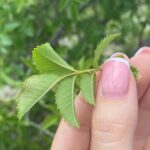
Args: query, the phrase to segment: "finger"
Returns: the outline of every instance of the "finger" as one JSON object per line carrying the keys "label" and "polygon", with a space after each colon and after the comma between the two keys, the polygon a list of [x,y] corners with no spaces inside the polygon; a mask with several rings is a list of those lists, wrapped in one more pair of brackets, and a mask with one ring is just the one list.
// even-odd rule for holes
{"label": "finger", "polygon": [[[75,106],[77,114],[77,117],[80,123],[80,128],[75,128],[71,126],[66,122],[63,119],[61,122],[57,130],[52,146],[51,150],[85,150],[89,149],[91,132],[91,125],[92,111],[93,107],[88,104],[84,101],[84,99],[81,95],[78,95],[75,101]],[[96,79],[98,83],[98,81],[100,72],[98,72],[97,75]]]}
{"label": "finger", "polygon": [[[150,119],[149,121],[150,113],[150,84],[149,86],[150,80],[150,72],[149,65],[146,64],[150,64],[150,48],[148,47],[144,47],[139,50],[138,51],[135,56],[134,56],[130,59],[130,63],[135,66],[136,66],[139,71],[139,75],[137,83],[138,92],[139,102],[140,103],[139,105],[138,122],[135,136],[134,149],[139,150],[141,150],[145,144],[145,142],[150,135],[150,127],[149,129],[150,123]],[[112,56],[119,56],[120,54],[121,53],[116,53]]]}
{"label": "finger", "polygon": [[137,113],[138,109],[137,98],[136,84],[131,72],[130,71],[128,62],[124,59],[120,58],[110,58],[104,65],[102,71],[101,80],[99,83],[96,100],[97,99],[96,107],[94,108],[92,122],[92,136],[91,149],[94,150],[100,150],[98,149],[107,150],[113,150],[111,149],[120,150],[131,150],[133,145],[133,137],[136,126],[137,120]]}
{"label": "finger", "polygon": [[139,71],[139,75],[140,75],[137,83],[138,91],[138,95],[139,99],[141,99],[145,93],[145,92],[147,89],[150,83],[150,65],[149,67],[150,63],[150,48],[146,47],[144,47],[140,49],[135,56],[131,58],[130,63],[137,67]]}
{"label": "finger", "polygon": [[138,123],[136,131],[135,142],[135,149],[142,149],[145,144],[145,142],[150,135],[150,127],[149,129],[150,123],[150,119],[149,121],[150,115],[150,71],[149,67],[150,61],[150,48],[146,47],[144,47],[140,49],[135,56],[131,59],[131,63],[138,68],[140,76],[141,76],[138,81],[137,84],[140,101],[139,108],[139,116]]}

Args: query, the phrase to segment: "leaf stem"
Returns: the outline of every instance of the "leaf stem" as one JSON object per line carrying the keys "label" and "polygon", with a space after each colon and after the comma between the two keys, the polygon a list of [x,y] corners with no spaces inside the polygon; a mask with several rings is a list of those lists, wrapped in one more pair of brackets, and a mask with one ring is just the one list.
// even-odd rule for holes
{"label": "leaf stem", "polygon": [[60,78],[59,81],[56,82],[62,81],[61,80],[66,78],[67,77],[74,76],[86,73],[92,73],[100,70],[102,68],[96,68],[92,69],[80,70],[77,70]]}
{"label": "leaf stem", "polygon": [[74,72],[78,75],[79,74],[87,73],[91,73],[95,72],[99,70],[99,68],[93,68],[95,69],[90,69],[78,71]]}

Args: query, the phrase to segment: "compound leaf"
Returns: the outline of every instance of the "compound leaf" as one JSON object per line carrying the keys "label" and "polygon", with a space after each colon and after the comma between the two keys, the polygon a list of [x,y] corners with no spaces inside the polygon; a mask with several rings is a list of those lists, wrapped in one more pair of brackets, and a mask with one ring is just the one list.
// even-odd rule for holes
{"label": "compound leaf", "polygon": [[77,127],[79,127],[79,125],[78,121],[76,117],[74,105],[74,89],[76,76],[71,76],[61,81],[59,86],[58,87],[56,91],[56,102],[57,106],[60,111],[60,112],[65,120],[69,122],[72,126]]}
{"label": "compound leaf", "polygon": [[93,72],[92,74],[86,73],[87,74],[82,74],[80,77],[80,85],[81,91],[85,99],[85,101],[86,101],[90,104],[94,105],[95,104],[94,95],[94,79],[95,75]]}
{"label": "compound leaf", "polygon": [[[77,75],[81,76],[80,77],[80,85],[81,91],[85,99],[88,103],[93,105],[95,104],[94,95],[95,71],[98,67],[99,58],[108,44],[113,40],[121,34],[112,34],[103,39],[97,46],[95,51],[95,55],[93,63],[94,71],[92,69],[92,74],[91,72],[90,74],[88,70],[76,70],[61,58],[53,49],[49,43],[44,44],[35,48],[33,52],[33,60],[36,67],[39,71],[39,72],[43,74],[32,76],[25,81],[22,89],[20,93],[17,98],[18,116],[21,119],[25,113],[31,109],[40,99],[44,97],[46,93],[50,90],[59,82],[60,82],[59,86],[56,89],[56,103],[59,110],[65,120],[69,122],[72,126],[77,127],[79,127],[79,123],[76,116],[74,104],[74,93],[75,83]],[[131,69],[134,74],[135,77],[139,76],[138,75],[138,70],[133,66],[131,66]],[[56,120],[50,120],[50,122],[48,118],[48,123],[46,120],[46,127],[47,127],[53,124]],[[69,0],[62,0],[61,3],[64,3],[65,8]],[[81,63],[81,69],[83,66],[83,60],[79,63]],[[87,66],[91,66],[91,64]]]}
{"label": "compound leaf", "polygon": [[103,53],[103,52],[108,45],[116,38],[121,35],[118,33],[114,34],[111,34],[107,36],[102,40],[101,39],[100,44],[99,42],[95,50],[94,62],[93,63],[94,67],[98,67],[99,63],[98,65],[98,62],[100,58]]}
{"label": "compound leaf", "polygon": [[41,73],[45,72],[49,72],[58,74],[62,72],[62,71],[66,73],[66,72],[71,71],[75,71],[75,69],[62,59],[53,49],[50,45],[51,44],[47,43],[42,45],[41,45],[35,48],[33,52],[33,60],[36,67]]}
{"label": "compound leaf", "polygon": [[57,82],[61,80],[61,77],[59,75],[51,74],[41,74],[39,75],[34,75],[30,77],[24,82],[22,91],[20,93],[17,98],[18,116],[21,119],[25,113],[31,109],[33,105],[34,105],[50,90]]}

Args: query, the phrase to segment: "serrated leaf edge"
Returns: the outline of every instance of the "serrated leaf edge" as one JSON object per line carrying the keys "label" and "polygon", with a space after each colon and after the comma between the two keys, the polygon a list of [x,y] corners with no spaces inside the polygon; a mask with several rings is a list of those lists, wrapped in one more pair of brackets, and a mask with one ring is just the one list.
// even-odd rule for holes
{"label": "serrated leaf edge", "polygon": [[[23,88],[19,94],[18,94],[16,99],[17,105],[18,115],[17,115],[20,121],[24,115],[32,108],[35,104],[36,103],[49,91],[60,81],[65,78],[69,76],[68,75],[64,75],[66,76],[61,77],[52,84],[39,98],[32,104],[24,114],[20,114],[20,111],[18,110],[20,110],[18,105],[18,101],[19,97],[22,93],[24,91],[25,85],[27,81],[29,78],[26,79],[23,84]],[[37,76],[35,75],[31,76],[30,78],[34,76]]]}
{"label": "serrated leaf edge", "polygon": [[[98,62],[105,48],[106,47],[107,47],[109,43],[113,41],[113,40],[121,35],[120,33],[113,33],[115,34],[110,34],[105,37],[102,39],[101,40],[97,45],[95,51],[95,52],[94,56],[95,54],[93,64],[94,67],[98,67]],[[104,43],[105,42],[106,42],[108,38],[112,37],[110,38],[112,38],[105,47],[105,45],[103,45]],[[97,50],[102,48],[103,47],[104,47],[104,49],[100,51]]]}
{"label": "serrated leaf edge", "polygon": [[[74,88],[72,88],[73,90],[72,89],[72,94],[73,98],[72,96],[73,104],[72,102],[73,106],[73,109],[74,115],[76,119],[73,121],[77,123],[76,124],[72,124],[64,117],[62,112],[61,111],[61,110],[58,106],[56,102],[56,104],[57,108],[62,116],[63,116],[64,120],[66,121],[74,127],[80,128],[78,127],[80,127],[79,122],[77,118],[75,109],[74,100]],[[77,77],[77,75],[74,75],[74,78],[72,86],[75,86],[75,81]],[[55,93],[55,97],[57,97],[57,93]]]}
{"label": "serrated leaf edge", "polygon": [[[54,51],[62,60],[63,61],[65,62],[63,63],[67,63],[65,64],[69,66],[67,67],[62,65],[58,63],[56,63],[58,62],[51,59],[48,59],[50,58],[43,55],[41,55],[50,61],[63,68],[71,71],[76,71],[76,69],[75,69],[65,61]],[[35,55],[36,51],[37,51],[43,46],[50,46],[50,47],[52,46],[48,43],[43,44],[39,45],[33,49],[32,53],[32,57],[33,63],[36,67],[37,70],[39,70],[39,69],[35,62],[35,57],[36,53]]]}
{"label": "serrated leaf edge", "polygon": [[[86,99],[85,93],[82,92],[82,90],[80,86],[81,92],[82,92],[84,99],[88,104],[95,106],[95,101],[93,101],[91,102]],[[94,72],[92,73],[93,79],[94,80],[94,75],[96,74]],[[82,78],[84,77],[81,75],[80,85],[81,84]],[[93,81],[93,92],[94,92],[94,81]],[[88,74],[87,72],[86,74]],[[93,94],[95,94],[93,93]],[[94,97],[93,97],[94,98]],[[94,100],[95,100],[95,99]]]}

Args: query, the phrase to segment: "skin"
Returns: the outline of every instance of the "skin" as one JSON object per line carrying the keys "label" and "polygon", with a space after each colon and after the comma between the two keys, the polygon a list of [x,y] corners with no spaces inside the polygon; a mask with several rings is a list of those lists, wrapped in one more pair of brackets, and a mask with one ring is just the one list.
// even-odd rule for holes
{"label": "skin", "polygon": [[75,106],[77,114],[78,119],[80,123],[80,128],[74,128],[62,119],[60,123],[53,141],[52,145],[51,150],[113,150],[150,150],[150,66],[149,68],[150,60],[150,53],[143,53],[133,57],[129,60],[131,65],[132,64],[138,68],[140,72],[140,77],[137,83],[131,73],[130,78],[128,90],[127,95],[114,98],[109,97],[109,98],[101,96],[100,87],[99,83],[101,82],[101,72],[97,72],[96,89],[96,106],[92,107],[85,102],[81,94],[78,95],[75,100]]}

